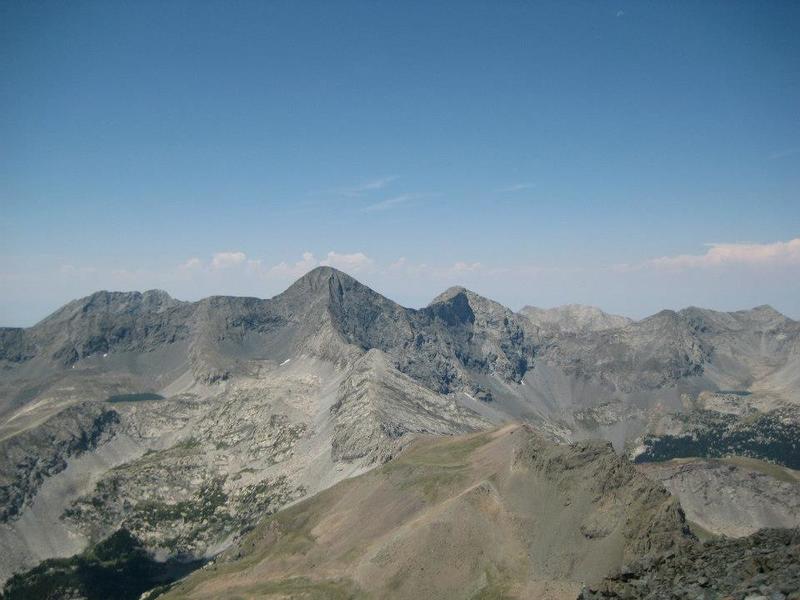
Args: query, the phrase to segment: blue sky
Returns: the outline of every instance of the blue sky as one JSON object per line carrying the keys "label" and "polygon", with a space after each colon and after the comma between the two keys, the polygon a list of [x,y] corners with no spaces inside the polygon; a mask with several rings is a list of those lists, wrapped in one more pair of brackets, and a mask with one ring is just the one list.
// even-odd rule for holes
{"label": "blue sky", "polygon": [[66,301],[99,289],[163,288],[179,298],[194,299],[217,292],[270,297],[316,263],[336,265],[405,305],[421,306],[450,284],[463,284],[513,307],[583,302],[635,317],[692,304],[731,310],[766,303],[800,319],[800,178],[800,4],[793,2],[135,2],[14,2],[0,3],[0,325],[30,325]]}

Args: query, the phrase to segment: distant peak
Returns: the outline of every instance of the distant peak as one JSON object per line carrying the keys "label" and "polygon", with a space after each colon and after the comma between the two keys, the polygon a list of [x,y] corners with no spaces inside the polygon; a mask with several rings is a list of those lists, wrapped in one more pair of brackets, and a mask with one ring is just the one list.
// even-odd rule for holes
{"label": "distant peak", "polygon": [[155,298],[163,300],[173,300],[169,293],[164,290],[158,289],[150,289],[143,292],[143,296],[146,297]]}
{"label": "distant peak", "polygon": [[471,303],[477,305],[491,305],[507,309],[499,303],[485,296],[461,286],[452,286],[434,298],[429,304],[429,306],[436,304],[450,301],[458,296],[463,296]]}
{"label": "distant peak", "polygon": [[126,311],[131,309],[153,311],[159,311],[181,303],[180,301],[173,299],[166,291],[155,289],[143,292],[135,291],[117,291],[99,290],[87,296],[71,301],[46,317],[39,323],[45,323],[72,317],[81,314],[89,314],[98,311]]}
{"label": "distant peak", "polygon": [[755,307],[748,311],[741,311],[741,312],[750,314],[760,319],[767,319],[791,321],[791,319],[770,305],[764,304]]}
{"label": "distant peak", "polygon": [[322,265],[313,268],[310,270],[303,276],[300,278],[313,277],[335,275],[346,275],[344,272],[330,266]]}
{"label": "distant peak", "polygon": [[783,316],[782,314],[769,304],[763,304],[753,308],[752,311],[757,312],[771,313],[777,315]]}
{"label": "distant peak", "polygon": [[391,302],[380,294],[351,276],[337,269],[327,266],[320,266],[311,270],[298,279],[274,299],[282,299],[290,302],[296,306],[301,306],[308,298],[319,299],[324,298],[329,302],[339,304],[347,297],[349,302],[362,302],[379,297],[387,302]]}
{"label": "distant peak", "polygon": [[650,316],[643,319],[643,321],[666,320],[676,320],[680,317],[677,311],[670,309],[662,309],[662,310]]}
{"label": "distant peak", "polygon": [[569,304],[546,309],[530,306],[524,306],[519,313],[538,325],[557,326],[563,330],[576,332],[585,331],[597,331],[622,327],[630,324],[632,320],[623,316],[608,313],[595,306],[579,304]]}
{"label": "distant peak", "polygon": [[475,294],[461,286],[452,286],[447,289],[435,297],[429,304],[430,305],[446,302],[452,299],[457,295],[462,294],[468,297]]}
{"label": "distant peak", "polygon": [[333,267],[327,266],[319,266],[312,269],[298,279],[291,285],[289,289],[304,289],[312,291],[316,291],[324,288],[327,290],[330,282],[340,282],[349,284],[364,285],[359,282],[349,275]]}
{"label": "distant peak", "polygon": [[165,291],[158,289],[151,289],[143,292],[137,291],[117,291],[101,290],[94,292],[88,296],[77,300],[75,302],[83,303],[99,299],[105,299],[109,301],[121,300],[121,301],[141,299],[156,300],[164,300],[169,301],[174,299]]}
{"label": "distant peak", "polygon": [[764,304],[749,309],[739,310],[731,312],[725,312],[694,306],[690,306],[681,310],[679,314],[691,316],[694,315],[701,315],[711,317],[713,316],[754,317],[762,319],[778,319],[791,320],[791,319],[770,305]]}

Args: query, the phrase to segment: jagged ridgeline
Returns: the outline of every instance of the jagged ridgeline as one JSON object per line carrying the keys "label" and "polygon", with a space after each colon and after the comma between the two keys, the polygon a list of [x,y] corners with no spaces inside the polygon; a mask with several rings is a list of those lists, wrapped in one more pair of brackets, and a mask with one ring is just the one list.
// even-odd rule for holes
{"label": "jagged ridgeline", "polygon": [[[638,463],[668,462],[675,458],[748,458],[796,468],[800,394],[800,324],[767,307],[729,313],[691,308],[634,321],[587,307],[512,310],[463,288],[450,288],[422,309],[404,308],[333,268],[317,268],[272,299],[213,296],[194,303],[175,300],[164,292],[100,292],[70,303],[31,328],[0,328],[0,555],[0,580],[24,573],[46,560],[83,556],[123,529],[151,559],[170,565],[206,560],[238,544],[239,537],[284,507],[402,456],[405,448],[419,436],[457,436],[495,429],[509,422],[525,422],[551,442],[605,439]],[[704,518],[697,518],[720,531],[749,531],[750,524],[771,524],[763,515],[741,514],[737,524]],[[688,498],[695,485],[675,485],[673,491]],[[36,581],[57,569],[39,570]]]}

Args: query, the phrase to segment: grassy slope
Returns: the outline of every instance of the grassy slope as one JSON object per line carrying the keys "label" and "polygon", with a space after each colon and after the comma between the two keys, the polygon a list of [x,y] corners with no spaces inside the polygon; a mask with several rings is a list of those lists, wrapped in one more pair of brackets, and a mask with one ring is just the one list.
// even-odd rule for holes
{"label": "grassy slope", "polygon": [[168,598],[435,598],[468,598],[575,597],[583,580],[597,579],[621,565],[635,544],[656,545],[684,540],[681,521],[673,500],[634,471],[603,444],[553,450],[521,427],[511,426],[489,434],[421,440],[386,466],[342,483],[264,520],[237,548],[173,588]]}

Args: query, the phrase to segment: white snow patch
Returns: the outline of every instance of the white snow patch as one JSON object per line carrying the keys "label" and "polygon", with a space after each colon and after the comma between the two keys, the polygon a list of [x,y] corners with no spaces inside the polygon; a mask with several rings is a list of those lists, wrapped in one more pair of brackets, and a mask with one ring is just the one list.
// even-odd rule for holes
{"label": "white snow patch", "polygon": [[283,366],[289,363],[291,359],[286,359],[286,360],[282,362],[279,366]]}

